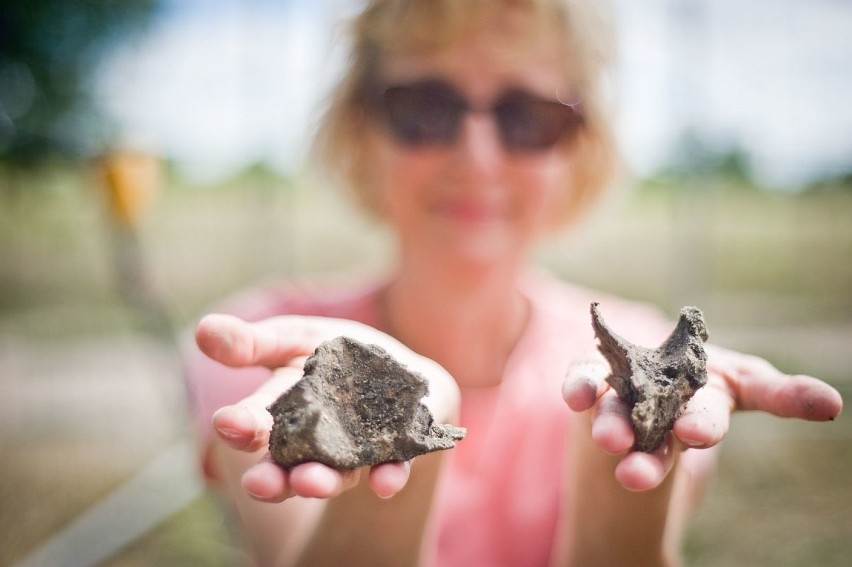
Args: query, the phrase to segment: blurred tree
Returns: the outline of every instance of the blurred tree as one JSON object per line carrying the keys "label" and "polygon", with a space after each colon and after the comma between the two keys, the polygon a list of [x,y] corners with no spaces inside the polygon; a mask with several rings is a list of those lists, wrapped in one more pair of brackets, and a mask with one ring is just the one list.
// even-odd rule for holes
{"label": "blurred tree", "polygon": [[680,134],[675,150],[668,166],[661,174],[680,178],[725,180],[734,183],[737,187],[745,189],[755,188],[750,169],[750,157],[747,151],[740,146],[715,142],[703,136],[695,128],[687,128]]}
{"label": "blurred tree", "polygon": [[97,149],[106,133],[91,97],[90,83],[102,55],[132,33],[143,29],[156,12],[158,0],[1,0],[0,5],[0,162],[13,167],[35,166],[52,157],[78,157]]}
{"label": "blurred tree", "polygon": [[822,179],[815,181],[806,188],[811,192],[842,191],[852,193],[852,170],[833,175],[828,175]]}

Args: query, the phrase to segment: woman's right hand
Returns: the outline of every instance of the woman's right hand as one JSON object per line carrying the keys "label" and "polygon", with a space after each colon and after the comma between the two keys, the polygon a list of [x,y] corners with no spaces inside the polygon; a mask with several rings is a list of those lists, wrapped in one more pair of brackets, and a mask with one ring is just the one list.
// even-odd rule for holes
{"label": "woman's right hand", "polygon": [[[440,365],[415,353],[388,335],[366,325],[346,320],[319,317],[283,316],[250,323],[232,316],[215,314],[204,317],[197,326],[195,335],[198,346],[208,357],[230,367],[265,366],[274,370],[272,376],[253,393],[235,404],[220,408],[213,416],[213,426],[217,436],[228,447],[246,453],[262,452],[266,456],[246,470],[242,477],[242,487],[256,501],[279,502],[296,495],[314,498],[331,498],[358,484],[361,470],[341,471],[313,461],[284,470],[268,457],[268,445],[273,416],[265,409],[301,378],[305,360],[321,342],[342,335],[348,336],[365,343],[378,344],[410,369],[418,372],[429,381],[429,394],[423,401],[438,422],[447,423],[456,420],[459,407],[459,392],[454,380]],[[410,462],[395,462],[372,466],[369,471],[369,485],[377,495],[384,498],[392,497],[405,486],[409,476]]]}

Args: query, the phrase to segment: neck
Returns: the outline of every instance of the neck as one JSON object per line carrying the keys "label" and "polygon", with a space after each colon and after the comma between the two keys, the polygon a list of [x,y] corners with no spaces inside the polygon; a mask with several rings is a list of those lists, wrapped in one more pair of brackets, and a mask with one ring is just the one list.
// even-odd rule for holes
{"label": "neck", "polygon": [[526,327],[529,310],[527,300],[518,289],[517,270],[469,270],[465,274],[406,269],[405,265],[389,285],[384,296],[384,323],[386,330],[417,352],[442,364],[456,379],[461,388],[470,388],[494,386],[500,383],[507,358]]}

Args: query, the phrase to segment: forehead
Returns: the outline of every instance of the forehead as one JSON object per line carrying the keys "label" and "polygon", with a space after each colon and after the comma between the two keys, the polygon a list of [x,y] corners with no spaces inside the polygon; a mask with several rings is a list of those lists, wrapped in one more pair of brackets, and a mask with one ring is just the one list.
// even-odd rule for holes
{"label": "forehead", "polygon": [[394,49],[386,50],[379,64],[380,75],[387,80],[407,80],[429,75],[439,75],[450,79],[473,94],[479,91],[487,93],[507,83],[525,85],[537,90],[548,91],[564,89],[570,78],[570,64],[562,41],[554,26],[533,25],[531,21],[515,20],[493,16],[483,20],[447,41],[439,43],[419,43],[409,42]]}

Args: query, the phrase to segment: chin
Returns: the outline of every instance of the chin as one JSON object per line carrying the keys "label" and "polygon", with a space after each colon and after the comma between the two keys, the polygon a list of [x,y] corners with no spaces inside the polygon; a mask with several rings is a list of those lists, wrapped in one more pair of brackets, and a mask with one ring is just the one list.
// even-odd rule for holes
{"label": "chin", "polygon": [[456,271],[459,275],[466,274],[474,275],[494,272],[496,270],[504,271],[509,267],[516,266],[519,258],[525,256],[522,252],[523,248],[513,241],[507,238],[498,236],[483,236],[479,238],[468,238],[459,238],[435,248],[436,261],[443,263],[450,269]]}
{"label": "chin", "polygon": [[468,223],[462,226],[457,223],[436,223],[422,224],[415,228],[412,224],[400,232],[404,254],[417,263],[424,262],[432,272],[448,272],[447,276],[461,278],[499,271],[504,271],[518,265],[519,260],[526,258],[529,247],[529,235],[509,223],[501,222],[483,223],[475,227]]}

